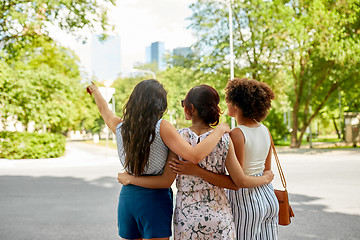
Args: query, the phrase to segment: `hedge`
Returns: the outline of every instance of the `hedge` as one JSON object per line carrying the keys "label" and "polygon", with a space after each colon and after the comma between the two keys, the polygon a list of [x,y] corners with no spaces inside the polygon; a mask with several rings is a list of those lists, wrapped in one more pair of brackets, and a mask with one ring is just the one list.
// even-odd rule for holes
{"label": "hedge", "polygon": [[49,133],[40,133],[18,132],[7,132],[3,131],[5,132],[0,132],[0,158],[13,159],[28,159],[47,158],[51,158],[58,157],[64,155],[65,149],[66,139],[63,135],[59,134]]}

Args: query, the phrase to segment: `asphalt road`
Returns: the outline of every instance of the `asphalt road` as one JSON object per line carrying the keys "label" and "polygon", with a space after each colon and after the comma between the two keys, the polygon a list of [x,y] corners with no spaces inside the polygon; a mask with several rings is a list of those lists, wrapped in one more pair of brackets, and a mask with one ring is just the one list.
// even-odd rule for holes
{"label": "asphalt road", "polygon": [[[115,150],[89,145],[79,142],[68,142],[65,157],[53,159],[23,160],[12,160],[0,159],[0,240],[96,240],[119,239],[117,232],[117,220],[116,216],[118,195],[121,187],[116,180],[116,176],[121,167]],[[279,228],[279,239],[304,240],[311,239],[338,240],[342,239],[351,240],[360,238],[360,149],[338,150],[301,150],[279,149],[279,155],[287,179],[291,202],[296,216],[290,226]],[[275,188],[281,186],[278,177],[274,182]]]}

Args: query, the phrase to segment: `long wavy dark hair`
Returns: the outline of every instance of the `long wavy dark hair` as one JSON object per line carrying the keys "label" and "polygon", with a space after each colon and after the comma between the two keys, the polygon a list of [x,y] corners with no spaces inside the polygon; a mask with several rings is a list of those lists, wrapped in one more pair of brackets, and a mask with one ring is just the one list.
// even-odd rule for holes
{"label": "long wavy dark hair", "polygon": [[124,167],[137,177],[142,174],[148,162],[150,150],[150,146],[153,142],[155,138],[155,130],[156,124],[166,111],[167,107],[167,93],[162,84],[152,78],[138,83],[135,87],[123,109],[123,118],[124,122],[121,128],[121,132],[123,140],[123,145],[126,156],[125,157],[125,163]]}

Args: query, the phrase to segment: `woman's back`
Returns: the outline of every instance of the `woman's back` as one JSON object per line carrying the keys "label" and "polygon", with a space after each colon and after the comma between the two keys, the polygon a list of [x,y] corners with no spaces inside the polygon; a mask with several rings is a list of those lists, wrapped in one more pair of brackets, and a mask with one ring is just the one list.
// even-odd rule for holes
{"label": "woman's back", "polygon": [[[229,147],[229,134],[224,134],[222,138],[217,145],[209,155],[199,163],[199,166],[205,169],[216,173],[225,174],[225,162]],[[185,175],[178,175],[176,183],[178,191],[197,191],[215,188],[219,188],[207,182],[201,178],[195,176]],[[199,136],[189,128],[184,128],[179,130],[180,135],[188,142],[193,146],[195,146],[212,132],[212,130],[203,134],[199,135]]]}
{"label": "woman's back", "polygon": [[[200,239],[208,240],[213,239],[220,239],[235,240],[235,228],[232,220],[231,209],[224,189],[213,185],[198,177],[187,175],[178,175],[176,183],[178,190],[176,201],[176,207],[174,213],[174,229],[175,239],[179,240]],[[216,173],[225,174],[225,162],[229,147],[229,134],[224,134],[216,146],[210,154],[198,164],[202,168]],[[207,132],[198,136],[198,135],[188,128],[179,130],[180,135],[193,146],[197,145],[201,141],[209,135],[212,131]]]}
{"label": "woman's back", "polygon": [[[165,165],[167,160],[168,152],[168,147],[164,143],[160,135],[160,127],[162,119],[161,119],[156,123],[155,132],[155,137],[153,142],[150,147],[149,158],[148,162],[146,166],[142,175],[158,175],[162,174]],[[125,153],[123,145],[123,139],[121,134],[121,130],[122,122],[116,127],[116,134],[118,154],[121,162],[124,167],[125,161]]]}
{"label": "woman's back", "polygon": [[245,143],[245,159],[243,165],[243,170],[246,175],[256,175],[262,173],[265,167],[265,160],[268,155],[270,147],[270,137],[267,128],[262,124],[258,127],[249,127],[242,125],[238,125],[244,135]]}

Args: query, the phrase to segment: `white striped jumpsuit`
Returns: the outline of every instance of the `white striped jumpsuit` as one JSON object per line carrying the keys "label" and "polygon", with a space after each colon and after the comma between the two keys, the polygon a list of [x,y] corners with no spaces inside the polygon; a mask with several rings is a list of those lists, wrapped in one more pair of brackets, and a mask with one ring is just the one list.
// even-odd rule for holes
{"label": "white striped jumpsuit", "polygon": [[[272,184],[268,184],[252,188],[240,188],[238,191],[228,190],[228,196],[234,219],[237,237],[237,240],[271,240],[278,239],[278,216],[279,206]],[[262,124],[258,127],[247,127],[239,124],[238,128],[243,132],[245,139],[245,159],[243,168],[246,175],[258,176],[262,175],[265,165],[265,161],[270,149],[270,137],[267,128]]]}

